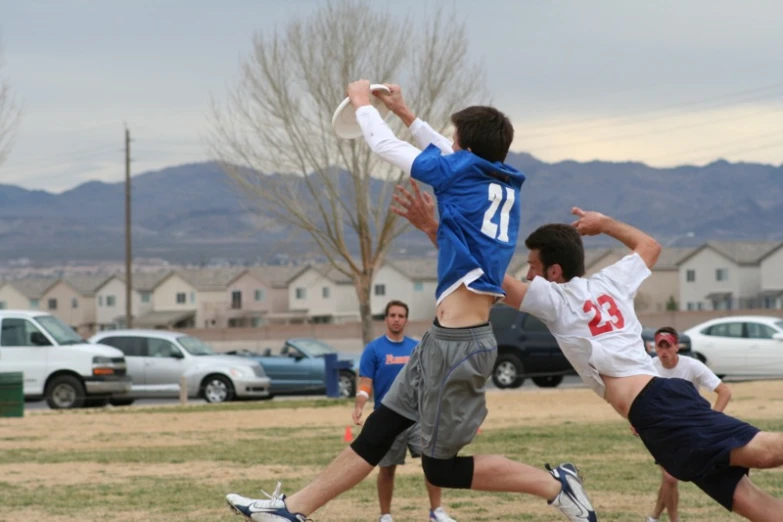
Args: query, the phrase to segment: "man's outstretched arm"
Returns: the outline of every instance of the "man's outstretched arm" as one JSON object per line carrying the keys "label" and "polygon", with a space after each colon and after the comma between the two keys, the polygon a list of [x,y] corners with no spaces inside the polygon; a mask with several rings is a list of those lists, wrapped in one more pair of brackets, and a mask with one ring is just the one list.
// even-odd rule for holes
{"label": "man's outstretched arm", "polygon": [[378,92],[375,96],[382,100],[389,110],[393,112],[409,129],[417,144],[421,149],[425,149],[431,144],[436,145],[444,155],[453,153],[453,142],[433,129],[429,124],[418,118],[415,114],[407,105],[402,95],[402,91],[400,86],[395,84],[383,84],[390,90],[389,94]]}
{"label": "man's outstretched arm", "polygon": [[661,246],[654,238],[630,225],[616,220],[598,212],[590,211],[585,211],[575,206],[571,212],[579,218],[573,225],[581,235],[591,236],[603,233],[619,241],[641,257],[650,270],[655,265],[661,251]]}

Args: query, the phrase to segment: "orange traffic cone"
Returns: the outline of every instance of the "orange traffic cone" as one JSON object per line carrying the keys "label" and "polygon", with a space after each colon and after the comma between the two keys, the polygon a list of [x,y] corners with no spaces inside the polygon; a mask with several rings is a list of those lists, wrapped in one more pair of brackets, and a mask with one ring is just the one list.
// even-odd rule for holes
{"label": "orange traffic cone", "polygon": [[353,439],[352,432],[350,425],[348,425],[345,430],[343,440],[348,443],[352,442]]}

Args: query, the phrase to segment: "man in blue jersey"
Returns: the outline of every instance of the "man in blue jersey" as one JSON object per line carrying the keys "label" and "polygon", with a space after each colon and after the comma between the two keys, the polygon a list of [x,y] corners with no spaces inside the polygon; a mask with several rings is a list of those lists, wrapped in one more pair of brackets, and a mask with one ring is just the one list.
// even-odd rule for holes
{"label": "man in blue jersey", "polygon": [[507,117],[492,107],[472,106],[451,115],[455,130],[453,144],[415,116],[404,103],[399,86],[389,84],[390,94],[378,95],[409,129],[421,149],[397,138],[370,102],[370,82],[363,80],[348,85],[348,95],[356,110],[357,120],[372,151],[413,178],[431,186],[436,193],[441,220],[437,230],[438,276],[436,316],[432,328],[423,337],[377,409],[368,417],[360,436],[312,482],[288,498],[280,493],[280,483],[268,500],[257,500],[230,493],[225,499],[234,511],[253,521],[304,521],[311,513],[360,482],[377,466],[398,435],[419,421],[422,440],[422,466],[429,482],[440,487],[523,493],[538,496],[563,513],[572,522],[596,522],[596,516],[573,464],[562,464],[549,472],[496,455],[459,456],[459,452],[471,442],[486,416],[485,386],[497,357],[497,345],[488,320],[491,306],[505,295],[501,285],[516,246],[520,216],[520,188],[526,176],[504,162],[513,138],[513,128]]}
{"label": "man in blue jersey", "polygon": [[[360,383],[352,418],[355,424],[360,425],[364,407],[373,393],[375,410],[381,406],[381,402],[418,342],[404,334],[409,312],[408,305],[401,301],[391,300],[385,307],[385,334],[371,341],[365,348],[362,354],[359,371]],[[391,514],[391,505],[396,467],[405,463],[405,456],[409,449],[413,458],[421,457],[421,437],[418,423],[400,434],[378,465],[377,487],[381,512],[379,522],[393,522]],[[429,522],[455,522],[441,506],[441,489],[425,481],[430,504]]]}

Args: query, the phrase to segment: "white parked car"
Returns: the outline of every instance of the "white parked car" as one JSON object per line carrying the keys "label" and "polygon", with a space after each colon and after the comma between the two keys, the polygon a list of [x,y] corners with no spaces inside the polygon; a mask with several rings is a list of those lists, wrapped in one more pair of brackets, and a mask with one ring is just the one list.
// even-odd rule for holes
{"label": "white parked car", "polygon": [[694,356],[706,363],[718,376],[745,377],[783,377],[783,318],[768,316],[730,316],[706,321],[683,332],[690,337]]}
{"label": "white parked car", "polygon": [[131,380],[126,374],[126,362],[122,352],[112,347],[88,343],[70,327],[54,316],[44,312],[20,310],[0,310],[0,372],[23,372],[23,391],[26,401],[44,398],[52,409],[63,409],[106,405],[111,398],[123,397],[131,388]]}
{"label": "white parked car", "polygon": [[115,405],[129,405],[136,399],[147,398],[170,398],[179,396],[181,376],[187,376],[188,396],[204,398],[207,402],[218,403],[240,398],[270,398],[270,380],[258,362],[243,357],[218,354],[200,339],[177,332],[161,330],[139,330],[131,329],[102,331],[90,338],[90,342],[103,344],[115,347],[124,353],[132,383],[132,389],[126,397],[110,401]]}

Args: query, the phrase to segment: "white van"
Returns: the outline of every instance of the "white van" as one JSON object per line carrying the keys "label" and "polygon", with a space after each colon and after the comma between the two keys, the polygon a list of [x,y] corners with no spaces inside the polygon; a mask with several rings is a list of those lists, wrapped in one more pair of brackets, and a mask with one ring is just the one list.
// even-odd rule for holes
{"label": "white van", "polygon": [[23,372],[25,401],[44,398],[52,409],[63,409],[106,405],[111,398],[123,396],[131,390],[131,380],[128,375],[124,354],[116,348],[88,343],[71,328],[54,316],[43,312],[33,311],[0,310],[0,372]]}

